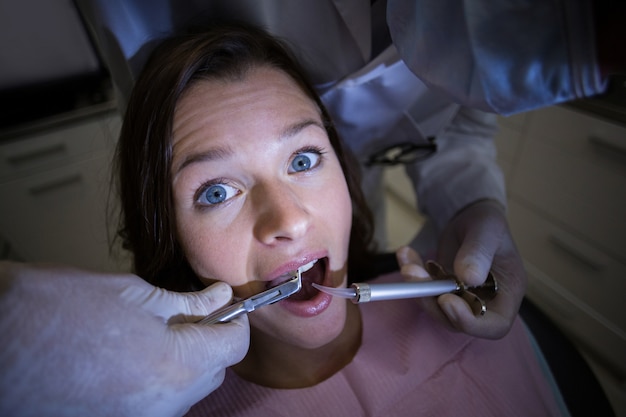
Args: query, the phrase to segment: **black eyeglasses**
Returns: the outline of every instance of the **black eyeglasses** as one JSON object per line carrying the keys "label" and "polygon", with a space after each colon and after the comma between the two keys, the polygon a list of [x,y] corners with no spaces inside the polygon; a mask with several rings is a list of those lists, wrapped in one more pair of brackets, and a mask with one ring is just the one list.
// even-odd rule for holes
{"label": "black eyeglasses", "polygon": [[391,166],[401,164],[407,164],[426,159],[436,152],[437,148],[435,141],[435,137],[428,137],[427,139],[428,143],[424,143],[418,144],[407,142],[393,145],[373,153],[365,163],[366,166],[381,165]]}

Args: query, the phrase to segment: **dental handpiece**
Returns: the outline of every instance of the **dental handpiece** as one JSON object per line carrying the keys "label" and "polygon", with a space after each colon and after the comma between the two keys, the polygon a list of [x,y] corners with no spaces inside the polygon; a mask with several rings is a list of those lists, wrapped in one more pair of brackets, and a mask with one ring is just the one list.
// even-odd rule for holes
{"label": "dental handpiece", "polygon": [[353,283],[349,288],[340,288],[328,287],[313,283],[312,285],[317,289],[331,295],[349,299],[355,304],[373,301],[378,301],[437,296],[448,293],[453,293],[463,298],[468,304],[476,316],[485,315],[487,309],[486,302],[496,296],[498,289],[498,284],[493,274],[489,272],[485,282],[481,285],[473,287],[469,287],[459,280],[455,275],[447,273],[440,265],[432,261],[427,261],[425,266],[427,271],[435,279],[427,281],[390,283]]}
{"label": "dental handpiece", "polygon": [[313,286],[319,290],[331,295],[349,299],[355,303],[362,303],[366,302],[435,296],[460,290],[460,286],[455,280],[432,280],[434,281],[391,283],[378,283],[374,284],[364,283],[355,283],[347,288],[335,288],[322,286],[314,283]]}

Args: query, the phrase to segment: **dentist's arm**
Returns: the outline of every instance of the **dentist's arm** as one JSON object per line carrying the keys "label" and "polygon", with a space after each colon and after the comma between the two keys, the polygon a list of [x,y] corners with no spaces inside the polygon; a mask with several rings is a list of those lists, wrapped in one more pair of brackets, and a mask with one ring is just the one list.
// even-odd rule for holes
{"label": "dentist's arm", "polygon": [[[487,314],[482,317],[475,317],[468,306],[460,297],[450,294],[433,299],[420,301],[432,314],[456,329],[475,336],[487,338],[499,338],[507,333],[515,318],[526,289],[526,278],[521,257],[516,248],[508,226],[505,210],[506,196],[503,176],[496,162],[496,153],[493,137],[497,128],[495,115],[467,108],[462,108],[444,134],[437,138],[440,147],[433,157],[406,169],[414,180],[420,208],[433,220],[438,232],[438,242],[432,242],[436,249],[436,260],[469,285],[478,285],[483,283],[491,268],[500,286],[498,296],[487,304]],[[405,252],[398,259],[401,266],[415,264],[415,257]],[[418,275],[407,274],[408,279],[421,279]]]}
{"label": "dentist's arm", "polygon": [[4,262],[0,262],[0,333],[3,339],[0,357],[0,415],[23,416],[169,416],[182,415],[193,405],[218,387],[223,381],[225,368],[243,359],[249,344],[249,327],[245,316],[226,324],[203,326],[190,323],[229,302],[232,296],[230,287],[220,282],[201,292],[184,294],[169,292],[152,286],[134,275],[101,274],[56,267],[44,267]]}

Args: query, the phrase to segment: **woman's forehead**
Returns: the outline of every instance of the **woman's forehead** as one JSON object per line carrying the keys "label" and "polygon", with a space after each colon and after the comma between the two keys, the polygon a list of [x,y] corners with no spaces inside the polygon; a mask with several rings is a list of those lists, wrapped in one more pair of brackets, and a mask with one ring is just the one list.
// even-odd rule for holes
{"label": "woman's forehead", "polygon": [[270,68],[259,68],[251,71],[242,79],[235,81],[214,80],[210,79],[197,82],[182,96],[177,105],[174,115],[174,137],[179,129],[202,118],[208,122],[225,122],[231,119],[253,117],[257,114],[261,117],[271,116],[273,112],[279,112],[275,116],[295,114],[301,112],[313,112],[319,116],[320,112],[315,102],[305,94],[297,83],[289,76],[282,71]]}
{"label": "woman's forehead", "polygon": [[270,68],[259,68],[251,71],[244,77],[235,81],[214,80],[210,79],[199,81],[189,89],[179,102],[174,115],[173,134],[174,157],[181,152],[208,142],[223,141],[227,143],[233,143],[244,136],[259,133],[280,135],[286,126],[312,121],[322,126],[321,113],[316,103],[304,93],[298,84],[289,76],[282,71]]}

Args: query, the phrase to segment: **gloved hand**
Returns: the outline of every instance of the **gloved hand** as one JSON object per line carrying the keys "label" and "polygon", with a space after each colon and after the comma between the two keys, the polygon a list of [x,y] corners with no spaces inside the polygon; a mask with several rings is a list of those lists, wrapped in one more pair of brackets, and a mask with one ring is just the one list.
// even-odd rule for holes
{"label": "gloved hand", "polygon": [[246,354],[249,344],[249,325],[245,315],[227,324],[205,326],[191,323],[229,302],[232,296],[232,289],[224,283],[218,283],[201,292],[184,294],[170,292],[154,287],[134,275],[102,274],[57,267],[46,267],[0,262],[0,333],[3,339],[0,357],[0,416],[167,416],[182,415],[193,405],[218,387],[223,381],[225,368],[240,361]]}
{"label": "gloved hand", "polygon": [[[482,285],[490,269],[498,282],[498,295],[492,300],[487,302],[487,313],[483,316],[475,316],[466,302],[459,296],[452,294],[445,294],[435,298],[431,297],[418,300],[430,314],[455,329],[477,337],[493,339],[501,338],[507,334],[516,316],[526,289],[527,279],[521,258],[512,239],[503,208],[495,201],[483,200],[464,208],[449,222],[440,239],[437,257],[438,262],[469,286]],[[396,255],[405,278],[409,280],[429,280],[429,276],[422,266],[422,261],[416,252],[408,248],[401,248]]]}

